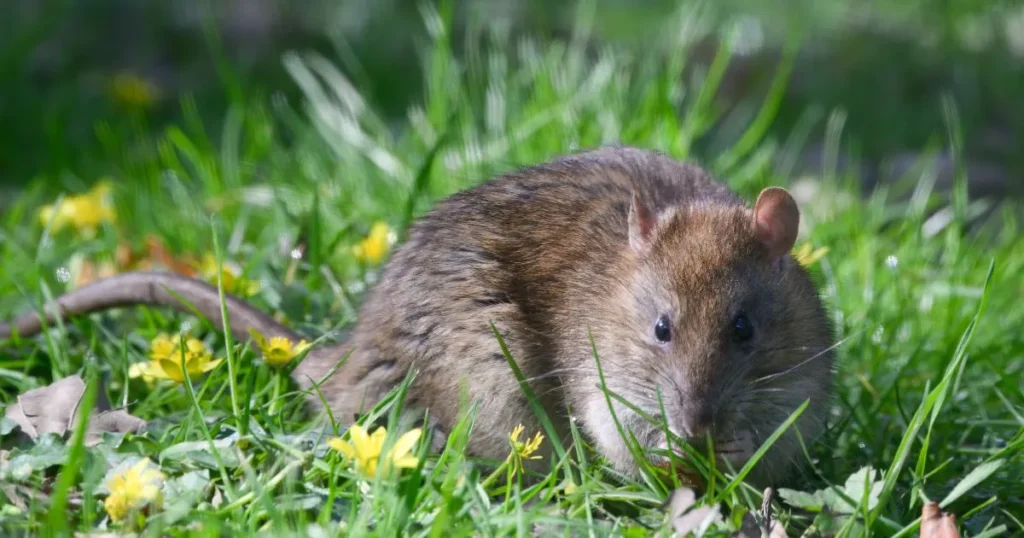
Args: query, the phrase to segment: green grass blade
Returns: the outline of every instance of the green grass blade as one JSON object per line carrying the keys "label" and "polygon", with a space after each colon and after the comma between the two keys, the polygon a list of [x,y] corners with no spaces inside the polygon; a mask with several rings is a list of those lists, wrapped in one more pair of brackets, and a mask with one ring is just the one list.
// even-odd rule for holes
{"label": "green grass blade", "polygon": [[509,350],[502,336],[493,322],[489,322],[493,333],[499,344],[501,351],[518,382],[520,388],[526,397],[531,408],[537,416],[555,451],[558,459],[563,464],[563,468],[567,477],[574,477],[572,470],[568,463],[569,459],[558,432],[522,372]]}
{"label": "green grass blade", "polygon": [[880,516],[895,488],[897,479],[909,455],[910,449],[918,431],[923,425],[925,416],[937,409],[941,408],[956,373],[966,359],[966,350],[984,310],[989,295],[995,264],[994,259],[990,264],[984,282],[982,295],[974,316],[962,336],[956,350],[943,375],[942,379],[928,395],[915,414],[896,452],[893,462],[885,473],[883,485],[876,508],[872,511],[867,522],[869,527]]}

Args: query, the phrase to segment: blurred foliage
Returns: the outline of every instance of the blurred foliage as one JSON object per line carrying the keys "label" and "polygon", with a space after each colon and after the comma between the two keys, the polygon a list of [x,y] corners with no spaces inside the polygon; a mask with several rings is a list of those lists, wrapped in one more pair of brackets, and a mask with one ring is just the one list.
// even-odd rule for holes
{"label": "blurred foliage", "polygon": [[[104,157],[96,132],[98,121],[120,133],[153,130],[181,118],[179,96],[188,94],[200,116],[218,123],[227,107],[269,90],[290,100],[300,98],[280,59],[289,50],[317,51],[337,60],[377,111],[394,123],[422,96],[422,56],[427,39],[420,2],[393,0],[302,1],[256,0],[141,2],[134,0],[6,0],[0,31],[0,123],[0,185],[23,185],[38,173],[58,177],[70,170],[104,173]],[[802,52],[772,130],[787,134],[810,111],[847,110],[847,131],[865,154],[875,156],[925,145],[944,132],[941,102],[948,93],[958,106],[967,153],[995,160],[1014,170],[1020,165],[1017,148],[1024,110],[1014,104],[1024,90],[1024,7],[1008,2],[928,0],[798,0],[764,3],[742,0],[712,2],[653,0],[591,0],[557,3],[540,0],[463,0],[448,2],[454,14],[453,49],[464,56],[485,25],[509,36],[567,37],[581,21],[589,21],[595,55],[603,42],[628,46],[640,54],[663,36],[650,31],[667,18],[700,12],[711,30],[736,33],[749,51],[731,62],[721,98],[754,114],[771,81],[781,43],[789,36],[803,35]],[[148,84],[161,97],[141,108],[116,97],[117,80],[136,77],[136,91]],[[688,61],[694,66],[707,66],[714,53],[710,43]]]}

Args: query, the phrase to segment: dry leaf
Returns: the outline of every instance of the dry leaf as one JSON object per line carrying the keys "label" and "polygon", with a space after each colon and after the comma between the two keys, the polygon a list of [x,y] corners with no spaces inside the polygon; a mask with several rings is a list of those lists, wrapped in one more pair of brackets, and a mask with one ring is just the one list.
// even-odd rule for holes
{"label": "dry leaf", "polygon": [[693,507],[696,501],[696,493],[691,488],[682,487],[673,492],[668,502],[670,513],[674,515],[683,513]]}
{"label": "dry leaf", "polygon": [[[83,379],[76,375],[61,379],[49,385],[30,390],[18,396],[15,403],[7,407],[5,414],[8,418],[16,422],[23,433],[33,440],[47,433],[54,433],[63,437],[74,429],[80,416],[79,405],[87,387]],[[85,442],[86,446],[93,446],[101,442],[103,432],[119,433],[138,432],[145,428],[146,422],[121,410],[108,410],[109,405],[102,397],[98,397],[95,411],[87,428]]]}
{"label": "dry leaf", "polygon": [[674,491],[669,500],[669,512],[672,519],[672,524],[677,536],[684,537],[692,534],[699,536],[719,519],[719,509],[718,505],[695,507],[696,499],[696,493],[691,488],[683,487]]}
{"label": "dry leaf", "polygon": [[93,281],[112,276],[118,273],[118,268],[113,264],[109,262],[103,262],[99,263],[88,260],[83,260],[78,270],[77,275],[73,283],[73,288],[79,288]]}
{"label": "dry leaf", "polygon": [[27,504],[18,496],[16,487],[12,484],[5,484],[0,488],[4,493],[9,502],[18,509],[23,512],[27,512],[29,508]]}
{"label": "dry leaf", "polygon": [[114,259],[117,267],[129,267],[135,264],[140,257],[136,255],[130,244],[122,242],[116,246]]}
{"label": "dry leaf", "polygon": [[91,419],[87,429],[86,436],[84,442],[85,446],[94,446],[102,441],[102,433],[136,433],[142,430],[147,425],[146,421],[131,415],[123,410],[109,410],[99,412]]}
{"label": "dry leaf", "polygon": [[927,502],[922,509],[922,516],[920,538],[961,538],[961,535],[957,528],[955,517],[951,514],[943,513],[937,502]]}
{"label": "dry leaf", "polygon": [[145,240],[144,247],[140,250],[133,249],[130,244],[122,242],[116,245],[113,262],[97,262],[89,260],[83,261],[78,275],[75,281],[75,286],[79,287],[93,281],[128,271],[142,271],[151,270],[159,266],[169,271],[189,277],[194,277],[198,272],[199,261],[192,257],[180,257],[176,256],[168,250],[159,237],[150,234]]}
{"label": "dry leaf", "polygon": [[6,408],[6,416],[18,423],[22,431],[34,440],[47,433],[55,433],[63,436],[71,426],[77,411],[78,405],[85,392],[85,383],[80,376],[70,376],[57,381],[50,385],[30,390],[18,396],[16,403]]}
{"label": "dry leaf", "polygon": [[155,261],[176,273],[189,277],[194,277],[198,272],[198,261],[191,258],[179,258],[168,251],[162,242],[158,237],[150,235],[146,239],[147,257]]}

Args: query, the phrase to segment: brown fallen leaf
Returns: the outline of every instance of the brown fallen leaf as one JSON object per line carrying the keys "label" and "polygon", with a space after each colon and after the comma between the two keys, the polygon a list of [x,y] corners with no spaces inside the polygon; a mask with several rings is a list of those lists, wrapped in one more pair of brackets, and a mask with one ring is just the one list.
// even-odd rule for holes
{"label": "brown fallen leaf", "polygon": [[157,262],[173,272],[189,277],[194,277],[198,272],[198,261],[191,257],[178,257],[169,251],[158,237],[151,235],[145,239],[147,252],[146,257]]}
{"label": "brown fallen leaf", "polygon": [[136,433],[144,429],[147,424],[146,421],[132,415],[123,410],[108,410],[97,413],[90,421],[88,425],[84,442],[85,446],[94,446],[102,442],[102,433]]}
{"label": "brown fallen leaf", "polygon": [[72,288],[79,288],[93,281],[112,276],[119,272],[115,264],[108,262],[96,262],[89,260],[83,260],[80,264],[75,278],[72,284]]}
{"label": "brown fallen leaf", "polygon": [[24,433],[34,440],[40,436],[49,433],[64,435],[70,427],[76,414],[78,405],[84,394],[86,385],[80,376],[70,376],[57,381],[50,385],[30,390],[18,396],[15,404],[7,408],[6,416],[16,422]]}
{"label": "brown fallen leaf", "polygon": [[[81,416],[79,406],[84,395],[86,386],[84,380],[76,375],[61,379],[49,385],[30,390],[18,396],[15,402],[6,408],[5,415],[16,423],[24,434],[34,441],[46,433],[53,433],[63,437],[75,429]],[[103,392],[99,391],[96,408],[87,427],[84,443],[88,446],[94,446],[100,442],[104,432],[118,433],[139,432],[146,426],[146,422],[121,410],[111,410],[108,403],[102,396]]]}
{"label": "brown fallen leaf", "polygon": [[954,515],[942,512],[937,502],[928,502],[922,508],[922,517],[920,535],[921,538],[962,538],[957,526]]}
{"label": "brown fallen leaf", "polygon": [[85,260],[81,262],[79,270],[74,282],[74,287],[80,287],[98,279],[129,271],[143,271],[161,268],[184,276],[193,277],[198,274],[199,260],[186,256],[180,257],[175,255],[167,248],[159,237],[150,234],[144,241],[144,246],[140,249],[133,249],[129,243],[121,242],[116,246],[113,261],[98,262],[93,260]]}
{"label": "brown fallen leaf", "polygon": [[9,502],[18,509],[23,512],[27,512],[29,508],[27,504],[18,496],[16,487],[12,484],[6,484],[0,487],[0,488],[4,493],[8,501]]}

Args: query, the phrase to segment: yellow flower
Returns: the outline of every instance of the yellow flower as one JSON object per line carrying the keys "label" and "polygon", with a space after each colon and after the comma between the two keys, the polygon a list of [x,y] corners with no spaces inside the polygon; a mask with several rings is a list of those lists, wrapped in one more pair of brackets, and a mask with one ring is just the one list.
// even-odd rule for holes
{"label": "yellow flower", "polygon": [[137,362],[131,364],[129,367],[128,374],[129,378],[140,378],[148,385],[152,388],[152,385],[156,382],[157,378],[150,374],[150,363],[146,362]]}
{"label": "yellow flower", "polygon": [[822,258],[829,251],[829,247],[822,247],[814,249],[810,242],[805,242],[798,248],[793,250],[793,255],[800,264],[806,267],[809,267]]}
{"label": "yellow flower", "polygon": [[44,226],[50,225],[55,232],[70,226],[86,237],[94,236],[99,228],[106,222],[112,223],[116,222],[116,214],[110,194],[111,189],[109,181],[103,180],[87,193],[66,196],[57,203],[44,206],[38,210],[38,219]]}
{"label": "yellow flower", "polygon": [[525,428],[521,423],[511,432],[509,439],[512,450],[506,462],[511,466],[512,473],[521,472],[524,470],[522,462],[525,460],[536,460],[541,459],[541,455],[534,455],[540,446],[544,437],[540,432],[537,432],[533,438],[526,442],[520,442],[520,436]]}
{"label": "yellow flower", "polygon": [[150,504],[158,508],[162,503],[161,485],[165,477],[158,468],[150,468],[151,462],[148,457],[141,460],[129,469],[113,476],[105,484],[110,491],[103,504],[108,514],[113,521],[121,521],[129,514],[134,511],[140,510]]}
{"label": "yellow flower", "polygon": [[300,340],[297,344],[284,337],[273,337],[268,340],[265,336],[255,329],[250,329],[250,333],[256,341],[258,347],[266,362],[272,366],[277,367],[285,366],[304,351],[312,345],[304,340]]}
{"label": "yellow flower", "polygon": [[110,84],[111,96],[119,105],[135,108],[149,108],[160,96],[160,90],[156,85],[136,75],[128,73],[119,73],[113,77]]}
{"label": "yellow flower", "polygon": [[328,446],[333,449],[344,454],[347,459],[354,461],[357,470],[367,477],[376,477],[380,465],[385,466],[385,471],[395,468],[415,468],[419,462],[418,458],[410,453],[423,432],[418,427],[402,435],[394,444],[386,456],[381,457],[387,433],[384,427],[377,428],[372,434],[368,435],[365,429],[356,424],[350,427],[349,431],[350,441],[345,441],[340,438],[334,438],[328,441]]}
{"label": "yellow flower", "polygon": [[160,333],[151,341],[150,354],[151,360],[156,361],[170,358],[179,347],[179,340],[172,340],[170,336],[166,333]]}
{"label": "yellow flower", "polygon": [[[161,333],[151,341],[150,362],[133,364],[129,370],[129,377],[139,377],[148,382],[157,379],[171,380],[180,383],[185,382],[185,376],[181,366],[182,351],[177,341],[165,333]],[[221,363],[223,359],[213,359],[212,355],[200,340],[193,338],[188,338],[185,343],[184,355],[185,359],[185,368],[190,378],[194,378],[212,370]]]}
{"label": "yellow flower", "polygon": [[[258,281],[246,279],[240,276],[240,270],[233,264],[224,262],[221,280],[225,292],[233,294],[243,298],[253,296],[259,291],[260,285]],[[212,253],[206,253],[200,265],[199,271],[203,278],[213,285],[217,286],[217,272],[218,266],[216,258]]]}
{"label": "yellow flower", "polygon": [[371,264],[377,264],[381,262],[387,254],[391,245],[396,241],[396,235],[385,222],[377,222],[372,226],[368,236],[358,244],[352,247],[352,253],[360,261]]}

